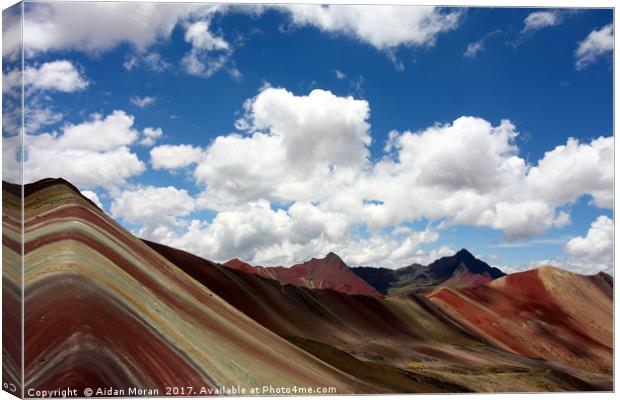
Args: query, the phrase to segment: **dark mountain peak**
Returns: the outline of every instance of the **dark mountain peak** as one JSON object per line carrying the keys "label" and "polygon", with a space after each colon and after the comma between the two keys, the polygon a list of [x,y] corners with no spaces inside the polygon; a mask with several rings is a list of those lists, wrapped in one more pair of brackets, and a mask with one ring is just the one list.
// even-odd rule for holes
{"label": "dark mountain peak", "polygon": [[435,278],[440,279],[446,279],[453,274],[456,270],[462,264],[471,272],[475,274],[487,274],[494,279],[501,277],[505,275],[501,270],[491,266],[475,257],[472,253],[465,249],[461,249],[452,256],[443,257],[428,265],[428,269]]}
{"label": "dark mountain peak", "polygon": [[344,261],[338,255],[333,252],[329,252],[325,257],[324,260],[334,262],[344,263]]}
{"label": "dark mountain peak", "polygon": [[455,257],[459,258],[460,259],[475,259],[475,256],[470,252],[466,249],[464,248],[455,253]]}

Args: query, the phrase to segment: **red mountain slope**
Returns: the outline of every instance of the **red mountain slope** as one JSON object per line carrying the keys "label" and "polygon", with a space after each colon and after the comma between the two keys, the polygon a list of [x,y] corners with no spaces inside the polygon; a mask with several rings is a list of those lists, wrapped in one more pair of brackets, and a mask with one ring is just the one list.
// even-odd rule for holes
{"label": "red mountain slope", "polygon": [[248,316],[332,365],[362,379],[387,387],[388,376],[393,372],[404,373],[418,385],[413,391],[452,391],[455,385],[462,387],[456,391],[523,391],[608,390],[611,386],[611,375],[528,357],[498,348],[460,326],[425,296],[404,293],[383,298],[349,295],[333,290],[319,290],[291,285],[281,285],[278,281],[217,264],[182,251],[154,243],[146,242],[151,247]]}
{"label": "red mountain slope", "polygon": [[[84,388],[126,389],[132,387],[158,390],[162,395],[167,387],[204,387],[278,385],[289,387],[334,386],[339,393],[367,393],[376,389],[328,365],[251,319],[146,245],[106,215],[69,183],[61,179],[49,179],[25,186],[24,213],[24,321],[23,363],[25,387],[35,390],[49,390],[68,387],[83,393]],[[3,272],[12,274],[21,246],[16,241],[15,226],[3,230],[3,253],[11,259],[10,269]],[[3,190],[4,201],[13,206],[20,203],[14,194],[20,190]],[[2,356],[11,367],[6,372],[16,371],[13,358]],[[12,299],[14,285],[9,288]],[[10,211],[2,217],[12,217]]]}
{"label": "red mountain slope", "polygon": [[450,277],[440,284],[440,286],[452,288],[459,288],[472,287],[481,285],[486,284],[490,282],[494,279],[487,273],[483,273],[477,274],[472,272],[462,263],[453,273]]}
{"label": "red mountain slope", "polygon": [[457,290],[450,288],[439,288],[429,294],[430,299],[461,325],[499,347],[530,357],[537,357],[600,372],[609,373],[612,367],[613,329],[613,318],[612,288],[601,275],[585,276],[552,267],[543,268],[512,274],[485,285]]}
{"label": "red mountain slope", "polygon": [[325,258],[320,259],[314,258],[306,262],[294,265],[288,268],[284,267],[268,267],[252,266],[238,259],[234,259],[223,264],[228,267],[246,272],[250,272],[265,278],[276,280],[283,284],[287,284],[314,289],[331,289],[348,294],[357,295],[368,295],[378,297],[382,296],[380,293],[362,279],[353,273],[340,257],[333,253],[329,253]]}

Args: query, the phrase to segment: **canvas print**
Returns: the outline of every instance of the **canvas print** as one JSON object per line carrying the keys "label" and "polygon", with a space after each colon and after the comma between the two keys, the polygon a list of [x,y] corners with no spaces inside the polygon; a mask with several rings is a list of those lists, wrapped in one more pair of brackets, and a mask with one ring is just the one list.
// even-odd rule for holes
{"label": "canvas print", "polygon": [[613,76],[614,25],[612,8],[435,7],[411,5],[358,5],[24,1],[3,10],[2,121],[2,390],[17,397],[266,396],[499,392],[613,392],[614,183]]}

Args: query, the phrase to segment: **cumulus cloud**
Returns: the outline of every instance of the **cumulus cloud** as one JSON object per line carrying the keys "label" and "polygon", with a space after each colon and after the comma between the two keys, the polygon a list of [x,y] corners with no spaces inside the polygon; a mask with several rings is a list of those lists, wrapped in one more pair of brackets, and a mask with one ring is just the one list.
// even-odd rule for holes
{"label": "cumulus cloud", "polygon": [[[330,199],[335,207],[355,210],[379,229],[406,220],[447,218],[450,223],[492,227],[501,230],[510,238],[520,238],[542,233],[552,227],[565,225],[570,219],[557,208],[589,193],[599,207],[610,207],[613,197],[613,138],[598,138],[589,143],[580,143],[574,139],[546,154],[534,167],[530,166],[519,156],[515,140],[518,134],[514,125],[505,119],[496,128],[482,118],[462,117],[449,124],[435,126],[419,132],[392,133],[385,149],[395,151],[394,159],[383,160],[375,165],[372,175]],[[379,203],[364,204],[360,199],[377,199]],[[403,208],[401,204],[415,204],[415,207]]]}
{"label": "cumulus cloud", "polygon": [[78,3],[74,2],[64,3],[60,2],[30,5],[25,14],[25,23],[28,28],[24,32],[24,43],[26,51],[31,54],[41,52],[60,50],[77,50],[95,54],[109,50],[123,43],[131,44],[138,52],[143,51],[157,40],[169,37],[178,20],[187,16],[196,10],[197,6],[180,4],[138,3]]}
{"label": "cumulus cloud", "polygon": [[530,13],[524,20],[524,26],[521,33],[527,33],[536,31],[544,28],[558,25],[561,21],[561,16],[559,11],[547,10],[549,11],[538,11]]}
{"label": "cumulus cloud", "polygon": [[[502,230],[508,240],[523,239],[570,223],[570,215],[565,206],[585,195],[591,196],[596,207],[611,208],[613,201],[613,137],[601,137],[585,143],[571,138],[548,152],[537,162],[529,164],[519,155],[517,127],[507,119],[494,124],[481,118],[464,116],[449,123],[437,124],[417,131],[389,132],[382,159],[375,161],[369,159],[370,134],[368,102],[350,97],[340,97],[318,88],[306,95],[296,95],[282,88],[264,87],[256,96],[245,101],[245,114],[235,122],[239,132],[217,137],[205,148],[188,145],[160,145],[150,150],[152,168],[174,171],[186,167],[202,192],[187,201],[192,206],[166,222],[145,216],[131,220],[144,224],[142,233],[151,239],[188,250],[216,260],[239,257],[261,264],[288,264],[335,250],[351,265],[382,265],[395,267],[428,260],[441,253],[422,250],[438,239],[439,229],[452,225],[464,225]],[[218,212],[211,221],[192,218],[191,212],[207,208]],[[431,225],[423,231],[412,231],[407,225],[416,221],[428,221]],[[452,250],[443,247],[443,255]]]}
{"label": "cumulus cloud", "polygon": [[277,204],[291,204],[311,201],[324,212],[345,216],[348,226],[362,225],[369,229],[370,235],[376,235],[386,228],[421,220],[441,222],[441,226],[462,225],[493,228],[502,231],[509,240],[522,239],[570,223],[570,216],[562,207],[585,195],[590,195],[597,207],[610,208],[613,200],[613,137],[603,137],[584,143],[572,139],[550,151],[535,164],[528,164],[519,154],[516,126],[506,119],[495,126],[482,118],[461,117],[450,123],[435,125],[418,131],[390,132],[383,159],[373,162],[368,159],[368,148],[371,143],[368,120],[370,110],[367,102],[317,89],[306,95],[296,95],[284,89],[267,87],[245,103],[245,115],[237,121],[237,128],[244,132],[217,137],[206,149],[189,146],[158,146],[151,151],[151,162],[156,169],[175,169],[193,166],[193,176],[204,191],[197,198],[198,206],[216,210],[229,210],[246,202],[264,201]]}
{"label": "cumulus cloud", "polygon": [[139,143],[140,145],[147,146],[151,146],[155,144],[155,142],[163,136],[163,132],[161,128],[145,127],[142,132],[142,138]]}
{"label": "cumulus cloud", "polygon": [[613,50],[614,37],[613,24],[609,24],[599,29],[594,29],[585,39],[578,43],[578,47],[575,51],[576,64],[575,65],[577,70],[582,70],[594,62],[599,58],[607,54],[611,54]]}
{"label": "cumulus cloud", "polygon": [[528,174],[526,182],[531,194],[553,205],[557,205],[569,202],[584,194],[590,194],[599,208],[613,208],[613,194],[614,170],[613,166],[614,152],[614,137],[601,137],[591,141],[591,143],[582,143],[576,139],[570,137],[565,145],[561,145],[546,153],[536,166],[531,168]]}
{"label": "cumulus cloud", "polygon": [[608,217],[603,215],[598,217],[591,225],[585,237],[578,236],[570,240],[566,245],[566,249],[569,254],[580,257],[586,257],[591,259],[595,259],[599,256],[603,255],[610,259],[613,254],[613,236],[614,230],[613,221]]}
{"label": "cumulus cloud", "polygon": [[62,113],[54,111],[52,108],[43,104],[35,98],[30,98],[27,107],[24,112],[24,127],[26,133],[32,133],[37,132],[43,127],[61,122],[64,117]]}
{"label": "cumulus cloud", "polygon": [[[73,92],[80,91],[86,88],[89,83],[82,73],[75,67],[71,61],[65,60],[56,60],[58,61],[47,62],[37,66],[26,66],[23,71],[23,78],[24,84],[28,90],[52,91],[63,92]],[[22,86],[22,69],[14,69],[3,75],[3,92],[7,93],[15,90]]]}
{"label": "cumulus cloud", "polygon": [[43,127],[60,122],[64,116],[53,108],[53,102],[48,93],[61,92],[70,93],[84,90],[90,84],[81,71],[71,62],[67,60],[57,60],[33,66],[26,66],[23,71],[18,67],[3,74],[3,94],[7,95],[3,115],[3,128],[11,134],[17,134],[21,125],[21,87],[23,78],[25,94],[24,121],[25,131],[30,134],[38,131]]}
{"label": "cumulus cloud", "polygon": [[577,269],[584,273],[595,273],[601,270],[613,274],[614,234],[614,225],[613,220],[606,216],[602,215],[597,218],[590,226],[585,237],[581,236],[573,238],[566,244],[565,249],[572,257],[569,264],[573,269]]}
{"label": "cumulus cloud", "polygon": [[602,214],[594,220],[589,227],[585,236],[578,236],[572,238],[564,245],[565,255],[552,259],[540,260],[534,262],[529,266],[508,268],[510,272],[515,272],[542,266],[549,265],[565,268],[573,272],[589,275],[602,271],[614,275],[614,220]]}
{"label": "cumulus cloud", "polygon": [[144,108],[151,105],[155,103],[156,99],[155,97],[150,96],[138,97],[140,96],[135,96],[130,98],[130,102],[138,107],[143,108]]}
{"label": "cumulus cloud", "polygon": [[2,15],[2,57],[7,61],[13,62],[18,60],[21,56],[22,42],[21,5],[14,5],[3,10]]}
{"label": "cumulus cloud", "polygon": [[262,199],[281,201],[308,200],[318,199],[327,193],[328,185],[334,185],[351,178],[365,163],[368,155],[368,146],[371,141],[368,129],[369,106],[367,102],[349,97],[338,97],[328,91],[314,90],[306,96],[298,96],[282,88],[267,88],[245,103],[246,115],[237,122],[237,127],[244,129],[247,135],[234,134],[217,137],[205,151],[205,155],[194,171],[195,180],[207,187],[206,197],[212,206],[218,208],[216,202],[247,201]]}
{"label": "cumulus cloud", "polygon": [[182,63],[187,73],[198,76],[209,77],[225,66],[232,54],[232,50],[231,46],[222,36],[218,36],[210,31],[210,19],[208,18],[191,23],[187,28],[185,35],[185,41],[191,44],[192,48],[182,59]]}
{"label": "cumulus cloud", "polygon": [[148,238],[198,254],[217,261],[224,261],[234,257],[238,257],[262,265],[288,265],[333,251],[338,253],[349,265],[381,265],[389,267],[400,267],[416,261],[425,261],[437,255],[437,252],[428,253],[420,250],[420,246],[437,240],[438,234],[430,229],[418,232],[410,230],[406,238],[396,238],[386,234],[378,234],[361,240],[350,235],[351,226],[345,214],[327,212],[308,202],[294,202],[287,211],[280,209],[274,210],[265,199],[239,205],[218,213],[211,222],[199,220],[192,220],[183,231],[176,230],[165,223],[140,232],[149,232]]}
{"label": "cumulus cloud", "polygon": [[179,24],[186,26],[186,40],[192,44],[192,50],[183,58],[182,63],[191,75],[210,76],[226,64],[232,52],[223,38],[215,36],[209,30],[210,17],[217,12],[224,13],[230,8],[225,5],[202,4],[126,3],[84,3],[70,2],[29,5],[25,14],[25,23],[29,29],[24,31],[24,43],[26,54],[30,56],[43,52],[56,51],[80,51],[95,55],[111,50],[122,44],[129,44],[134,51],[122,65],[129,71],[139,66],[154,72],[161,72],[170,68],[170,63],[162,58],[158,52],[148,50],[154,43],[170,38],[173,29]]}
{"label": "cumulus cloud", "polygon": [[230,45],[221,37],[214,35],[209,29],[210,20],[203,20],[192,23],[187,29],[185,35],[185,40],[191,43],[193,48],[202,49],[209,51],[222,50],[226,50],[230,48]]}
{"label": "cumulus cloud", "polygon": [[24,79],[25,85],[28,85],[35,89],[44,90],[54,90],[64,92],[73,92],[85,89],[88,85],[88,82],[70,61],[66,60],[60,60],[58,61],[48,62],[43,64],[38,67],[26,67],[24,70]]}
{"label": "cumulus cloud", "polygon": [[[70,124],[63,126],[60,133],[55,132],[36,135],[25,135],[24,140],[25,146],[24,179],[26,183],[49,177],[64,177],[82,189],[89,189],[121,184],[128,178],[140,174],[145,168],[143,162],[128,148],[139,138],[139,132],[133,128],[134,118],[123,111],[117,110],[105,117],[96,114],[88,121],[78,124]],[[19,161],[15,154],[4,153],[3,157],[7,157],[8,170],[16,174],[19,170]],[[19,141],[19,136],[5,139],[5,141]],[[18,147],[7,143],[8,149]],[[11,177],[17,181],[20,177]]]}
{"label": "cumulus cloud", "polygon": [[153,148],[150,152],[151,162],[152,167],[156,170],[164,169],[171,170],[176,170],[199,162],[202,157],[203,150],[197,147],[190,145],[162,145]]}
{"label": "cumulus cloud", "polygon": [[424,47],[433,46],[439,34],[453,30],[458,26],[462,11],[448,11],[435,7],[422,7],[371,5],[352,6],[348,5],[331,5],[327,6],[313,5],[286,5],[281,8],[290,14],[292,24],[296,26],[312,26],[329,33],[347,35],[369,44],[379,49],[383,50],[400,46]]}
{"label": "cumulus cloud", "polygon": [[[160,54],[151,50],[153,44],[170,38],[173,29],[180,24],[185,30],[185,41],[191,44],[191,50],[181,59],[181,64],[187,73],[197,76],[209,77],[228,65],[228,72],[235,79],[239,78],[240,72],[230,60],[234,52],[233,46],[220,34],[215,33],[211,28],[211,22],[215,15],[238,12],[259,16],[266,9],[275,9],[288,15],[293,27],[312,26],[325,32],[350,36],[382,50],[389,50],[399,46],[420,47],[433,47],[439,34],[456,29],[459,24],[462,12],[458,10],[446,10],[435,7],[319,5],[242,5],[131,3],[47,3],[28,6],[25,18],[28,28],[25,32],[24,43],[27,55],[53,51],[80,51],[96,55],[110,50],[122,44],[129,44],[133,52],[122,65],[129,71],[139,66],[154,72],[161,72],[170,68],[170,62],[162,59]],[[15,39],[18,25],[7,23],[14,29],[4,32],[8,39],[5,54],[17,56],[19,44]]]}
{"label": "cumulus cloud", "polygon": [[170,186],[164,187],[145,186],[123,191],[116,195],[111,205],[111,215],[115,218],[121,218],[126,222],[132,224],[139,223],[142,227],[138,234],[144,237],[152,237],[157,235],[158,230],[167,229],[174,229],[182,226],[182,217],[186,216],[194,210],[195,206],[193,198],[184,190],[175,188]]}

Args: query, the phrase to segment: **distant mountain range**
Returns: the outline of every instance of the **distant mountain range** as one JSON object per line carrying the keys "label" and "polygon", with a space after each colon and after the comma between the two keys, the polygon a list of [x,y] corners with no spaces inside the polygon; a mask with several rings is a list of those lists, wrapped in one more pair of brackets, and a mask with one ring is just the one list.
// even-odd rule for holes
{"label": "distant mountain range", "polygon": [[361,277],[357,276],[352,271],[339,256],[331,252],[324,258],[314,258],[308,261],[288,267],[267,267],[253,266],[238,259],[234,259],[224,263],[225,266],[256,274],[263,277],[276,280],[283,284],[288,284],[315,289],[331,289],[354,295],[362,295],[381,296],[381,294]]}
{"label": "distant mountain range", "polygon": [[[507,276],[464,250],[425,266],[414,265],[392,271],[381,268],[349,268],[335,253],[287,268],[262,268],[234,260],[222,265],[172,247],[139,239],[107,215],[69,183],[61,179],[49,179],[25,186],[24,215],[25,286],[24,353],[26,386],[35,389],[55,387],[146,387],[164,390],[169,386],[203,387],[274,385],[289,387],[335,387],[338,394],[375,393],[596,391],[613,389],[613,278],[605,274],[585,276],[549,266]],[[20,187],[3,184],[3,258],[12,272],[19,271]],[[6,372],[15,374],[20,371],[20,342],[9,324],[3,324],[4,337],[11,339],[4,348]],[[19,285],[10,279],[2,307],[19,306]],[[4,308],[2,312],[13,320],[20,316]]]}
{"label": "distant mountain range", "polygon": [[367,295],[378,296],[403,292],[427,292],[440,285],[445,287],[460,288],[474,286],[490,282],[505,275],[502,271],[476,258],[465,249],[463,249],[452,256],[440,258],[427,266],[415,264],[398,269],[393,269],[370,267],[358,267],[350,268],[336,253],[330,253],[324,258],[314,258],[306,262],[287,267],[270,267],[254,266],[235,258],[224,263],[225,266],[258,275],[265,278],[277,280],[281,283],[316,289],[331,289],[354,295]]}
{"label": "distant mountain range", "polygon": [[462,249],[452,256],[440,258],[427,266],[415,264],[395,270],[385,268],[363,267],[352,268],[353,272],[371,285],[380,292],[384,294],[406,291],[419,292],[430,290],[442,283],[451,287],[464,287],[489,282],[505,275],[502,271],[476,258],[467,249]]}

